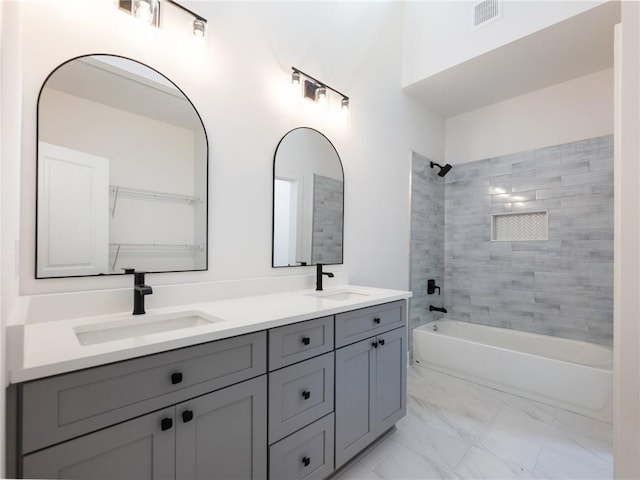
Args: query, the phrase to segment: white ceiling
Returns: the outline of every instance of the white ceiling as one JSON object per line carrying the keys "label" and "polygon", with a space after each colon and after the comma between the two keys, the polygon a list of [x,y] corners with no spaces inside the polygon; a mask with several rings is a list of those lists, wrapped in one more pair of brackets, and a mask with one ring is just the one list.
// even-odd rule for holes
{"label": "white ceiling", "polygon": [[614,27],[620,20],[620,2],[608,2],[600,6],[451,68],[409,85],[404,90],[447,118],[608,68],[613,67]]}

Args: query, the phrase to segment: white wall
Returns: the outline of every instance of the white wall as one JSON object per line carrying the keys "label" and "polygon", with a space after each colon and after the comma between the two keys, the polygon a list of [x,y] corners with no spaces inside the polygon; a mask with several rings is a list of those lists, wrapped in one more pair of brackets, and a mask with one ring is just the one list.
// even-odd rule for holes
{"label": "white wall", "polygon": [[[2,375],[2,387],[6,385],[7,380],[6,363],[5,326],[14,309],[18,299],[18,253],[20,206],[20,145],[19,140],[21,135],[20,112],[22,102],[21,95],[21,49],[20,30],[21,14],[17,4],[10,2],[0,2],[0,272],[0,375]],[[5,388],[0,388],[0,477],[4,477],[5,467]],[[11,45],[10,49],[4,46]]]}
{"label": "white wall", "polygon": [[595,73],[446,119],[446,162],[456,164],[601,136],[613,134],[613,68]]}
{"label": "white wall", "polygon": [[[130,277],[37,280],[33,279],[36,97],[41,84],[52,69],[71,57],[88,53],[111,53],[131,57],[161,71],[181,87],[199,109],[210,139],[209,271],[177,274],[157,274],[148,278],[151,285],[263,277],[310,273],[312,269],[271,269],[271,210],[273,153],[281,136],[294,127],[309,126],[324,132],[335,145],[343,161],[345,173],[345,265],[334,270],[349,270],[352,283],[401,288],[408,288],[409,204],[410,150],[415,150],[435,160],[444,159],[444,122],[407,97],[399,88],[402,9],[398,3],[230,2],[184,2],[209,20],[208,31],[204,41],[176,28],[150,29],[116,8],[111,0],[74,2],[52,1],[22,2],[23,82],[21,189],[20,290],[22,294],[130,287]],[[290,97],[290,67],[294,64],[351,97],[351,119],[346,126]],[[169,7],[164,12],[170,16],[174,10]]]}
{"label": "white wall", "polygon": [[526,36],[606,2],[607,0],[564,1],[550,0],[503,0],[502,5],[502,16],[500,20],[485,25],[474,30],[472,22],[473,7],[478,1],[457,0],[459,1],[441,1],[409,2],[405,3],[404,26],[402,85],[405,86],[464,62],[477,56]]}
{"label": "white wall", "polygon": [[621,37],[617,37],[618,42],[616,94],[615,193],[615,230],[614,367],[614,479],[640,479],[640,360],[640,195],[638,187],[640,183],[640,93],[638,87],[640,83],[640,3],[633,1],[624,1],[622,7]]}

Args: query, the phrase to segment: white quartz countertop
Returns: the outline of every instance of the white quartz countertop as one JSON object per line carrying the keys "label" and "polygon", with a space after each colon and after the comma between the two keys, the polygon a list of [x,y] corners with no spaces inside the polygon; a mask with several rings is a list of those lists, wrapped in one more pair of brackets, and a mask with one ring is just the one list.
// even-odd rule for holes
{"label": "white quartz countertop", "polygon": [[[411,298],[411,292],[349,285],[319,291],[307,290],[256,296],[154,309],[147,309],[146,315],[134,316],[129,313],[124,313],[12,326],[7,329],[11,346],[9,361],[10,383],[18,383],[77,370],[248,333],[397,300]],[[221,320],[208,324],[86,345],[81,344],[75,331],[115,322],[144,322],[183,312]]]}

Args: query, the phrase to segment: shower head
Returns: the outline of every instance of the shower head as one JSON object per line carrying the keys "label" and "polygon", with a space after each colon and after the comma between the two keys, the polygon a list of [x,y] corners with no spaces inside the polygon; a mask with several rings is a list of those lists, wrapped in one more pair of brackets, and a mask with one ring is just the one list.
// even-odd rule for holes
{"label": "shower head", "polygon": [[435,165],[436,166],[440,168],[440,170],[437,174],[441,177],[443,177],[451,170],[452,166],[453,165],[447,164],[443,166],[442,166],[437,163],[433,162],[432,161],[430,165],[432,169]]}

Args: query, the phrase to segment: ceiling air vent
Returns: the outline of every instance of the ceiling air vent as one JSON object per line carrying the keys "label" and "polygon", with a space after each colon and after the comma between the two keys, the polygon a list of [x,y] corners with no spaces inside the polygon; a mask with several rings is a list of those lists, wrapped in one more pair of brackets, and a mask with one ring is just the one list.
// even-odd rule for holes
{"label": "ceiling air vent", "polygon": [[476,28],[483,26],[500,18],[501,14],[501,4],[499,0],[484,0],[474,5],[473,10],[473,27]]}

